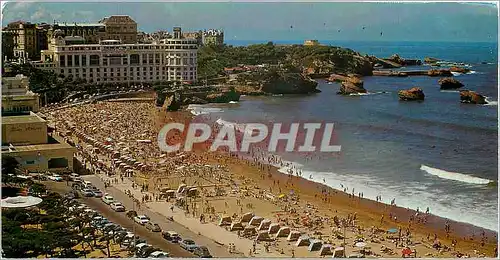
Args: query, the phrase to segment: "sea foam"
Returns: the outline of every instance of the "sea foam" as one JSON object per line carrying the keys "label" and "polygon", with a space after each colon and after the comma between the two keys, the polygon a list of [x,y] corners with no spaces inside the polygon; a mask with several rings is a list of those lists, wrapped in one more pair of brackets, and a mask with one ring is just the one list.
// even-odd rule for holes
{"label": "sea foam", "polygon": [[493,181],[490,180],[472,176],[465,174],[453,172],[451,172],[439,169],[430,167],[425,165],[421,165],[420,169],[430,174],[438,177],[444,179],[452,180],[471,184],[487,184]]}

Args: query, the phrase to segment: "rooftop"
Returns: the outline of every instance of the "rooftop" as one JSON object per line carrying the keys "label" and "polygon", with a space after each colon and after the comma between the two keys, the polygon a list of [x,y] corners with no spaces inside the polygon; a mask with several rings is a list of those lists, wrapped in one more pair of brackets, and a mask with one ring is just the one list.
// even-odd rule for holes
{"label": "rooftop", "polygon": [[102,23],[57,23],[53,25],[64,27],[93,27],[106,26]]}
{"label": "rooftop", "polygon": [[57,143],[55,144],[45,144],[29,145],[25,145],[19,146],[13,145],[13,147],[10,147],[9,152],[17,152],[36,151],[50,150],[61,149],[66,149],[71,148],[76,150],[77,149],[68,144],[64,143]]}
{"label": "rooftop", "polygon": [[42,123],[46,122],[46,121],[31,111],[30,114],[20,114],[8,115],[2,114],[2,124],[17,124],[34,123],[38,123],[36,122]]}

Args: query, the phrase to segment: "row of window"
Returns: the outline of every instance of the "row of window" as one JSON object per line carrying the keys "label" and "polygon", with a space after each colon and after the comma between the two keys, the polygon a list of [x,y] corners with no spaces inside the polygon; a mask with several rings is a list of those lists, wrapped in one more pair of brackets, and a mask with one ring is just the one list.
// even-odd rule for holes
{"label": "row of window", "polygon": [[107,82],[112,82],[133,81],[143,81],[164,80],[192,80],[192,81],[196,80],[196,77],[192,75],[182,75],[184,76],[178,75],[171,75],[169,76],[164,76],[148,77],[144,76],[142,77],[138,76],[134,78],[135,77],[131,76],[127,79],[127,77],[119,77],[107,78],[109,77],[103,78],[96,78],[92,80],[95,82],[102,82],[100,81]]}
{"label": "row of window", "polygon": [[[190,67],[188,71],[188,69],[181,68],[163,67],[160,71],[160,67],[156,67],[155,71],[152,67],[147,68],[142,68],[142,72],[145,74],[148,70],[152,76],[153,71],[157,73],[157,75],[161,72],[165,74],[167,70],[171,72],[178,71],[187,72],[191,72],[191,75],[196,72],[196,68]],[[107,74],[105,73],[110,72],[112,76],[115,71],[119,77],[120,73],[123,73],[126,75],[127,71],[124,67],[123,71],[118,68],[115,70],[111,67],[108,71],[107,68],[103,68],[104,76]],[[73,72],[79,74],[80,70],[78,69],[70,69],[66,70],[61,68],[60,73],[63,74],[67,73],[72,74]],[[94,72],[93,68],[89,68],[89,73],[93,73]],[[83,68],[81,71],[82,73],[86,73],[87,69]],[[95,72],[98,73],[100,72],[100,68],[96,68]],[[134,72],[134,68],[130,68],[130,73]],[[137,68],[136,72],[139,73],[141,69]]]}
{"label": "row of window", "polygon": [[[171,58],[171,56],[167,56],[158,54],[152,55],[154,54],[142,54],[142,60],[139,54],[130,54],[130,65],[139,65],[141,59],[143,64],[161,64],[161,60],[164,59],[164,64],[179,65],[196,65],[196,57],[191,53],[190,58]],[[89,64],[87,64],[87,55],[59,55],[59,67],[77,67],[84,66],[82,67],[100,65],[100,59],[99,55],[89,55]],[[128,65],[129,61],[128,57],[111,57],[107,58],[105,57],[102,61],[103,66],[114,65]],[[184,53],[184,56],[187,56],[187,53]]]}
{"label": "row of window", "polygon": [[135,45],[131,46],[96,46],[82,47],[78,46],[66,47],[61,47],[62,52],[63,51],[78,51],[101,50],[149,50],[176,49],[196,49],[198,48],[196,44],[192,43],[188,46],[184,45],[185,46],[164,45],[166,44],[158,45],[149,45],[145,46],[139,45],[140,46]]}

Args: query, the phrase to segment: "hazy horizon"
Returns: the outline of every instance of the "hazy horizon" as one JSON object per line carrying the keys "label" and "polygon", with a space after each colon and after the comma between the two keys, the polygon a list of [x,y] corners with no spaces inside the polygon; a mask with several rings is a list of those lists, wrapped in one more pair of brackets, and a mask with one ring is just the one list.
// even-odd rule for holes
{"label": "hazy horizon", "polygon": [[389,41],[448,42],[497,42],[498,34],[498,10],[496,4],[488,3],[357,3],[322,2],[318,3],[303,2],[281,3],[277,2],[265,3],[223,2],[212,3],[160,2],[139,3],[129,2],[60,2],[14,2],[5,4],[2,11],[3,15],[2,26],[6,25],[10,22],[21,20],[37,23],[69,22],[81,22],[94,23],[106,16],[117,14],[130,15],[138,24],[138,31],[151,32],[159,30],[171,31],[173,26],[181,26],[184,32],[212,28],[225,30],[225,41],[296,41],[306,39],[317,39],[321,41],[376,41],[385,42]]}

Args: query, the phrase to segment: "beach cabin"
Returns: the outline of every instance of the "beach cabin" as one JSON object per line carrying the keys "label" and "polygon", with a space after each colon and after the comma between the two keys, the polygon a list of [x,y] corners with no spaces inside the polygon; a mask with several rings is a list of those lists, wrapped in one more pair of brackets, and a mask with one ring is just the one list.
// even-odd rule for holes
{"label": "beach cabin", "polygon": [[245,227],[242,233],[243,236],[246,236],[255,235],[257,232],[255,228],[256,227],[252,227],[246,226],[248,227]]}
{"label": "beach cabin", "polygon": [[306,235],[299,237],[296,243],[297,248],[298,247],[303,246],[309,246],[310,244],[310,237]]}
{"label": "beach cabin", "polygon": [[281,227],[278,231],[276,235],[276,237],[286,237],[290,234],[290,230],[291,231],[289,227]]}
{"label": "beach cabin", "polygon": [[277,223],[273,223],[269,226],[268,230],[269,234],[273,234],[277,233],[280,228],[280,224]]}
{"label": "beach cabin", "polygon": [[220,217],[219,226],[222,226],[231,225],[232,221],[230,216],[222,216]]}
{"label": "beach cabin", "polygon": [[333,250],[332,252],[333,246],[330,244],[326,244],[322,245],[322,246],[320,250],[320,254],[318,255],[322,256],[329,255],[333,255]]}
{"label": "beach cabin", "polygon": [[310,245],[309,243],[308,251],[316,251],[320,250],[323,244],[324,243],[320,240],[316,239],[312,239],[311,241],[310,239]]}
{"label": "beach cabin", "polygon": [[287,241],[296,241],[300,238],[301,234],[301,232],[297,231],[291,231],[287,238]]}
{"label": "beach cabin", "polygon": [[271,237],[269,235],[268,231],[263,231],[259,232],[256,238],[257,241],[272,241]]}
{"label": "beach cabin", "polygon": [[230,231],[232,231],[243,230],[244,228],[243,224],[240,222],[233,222],[230,227]]}
{"label": "beach cabin", "polygon": [[338,247],[333,250],[333,256],[331,257],[336,258],[343,258],[345,254],[345,250],[344,247]]}
{"label": "beach cabin", "polygon": [[247,212],[249,213],[245,213],[242,217],[241,222],[248,222],[255,216],[253,212]]}
{"label": "beach cabin", "polygon": [[264,220],[263,218],[258,216],[255,216],[250,220],[249,225],[254,226],[259,226],[262,221]]}
{"label": "beach cabin", "polygon": [[267,231],[269,228],[269,227],[271,224],[272,223],[271,220],[267,219],[266,219],[264,220],[260,223],[260,224],[258,228],[258,230],[266,230],[266,233]]}

